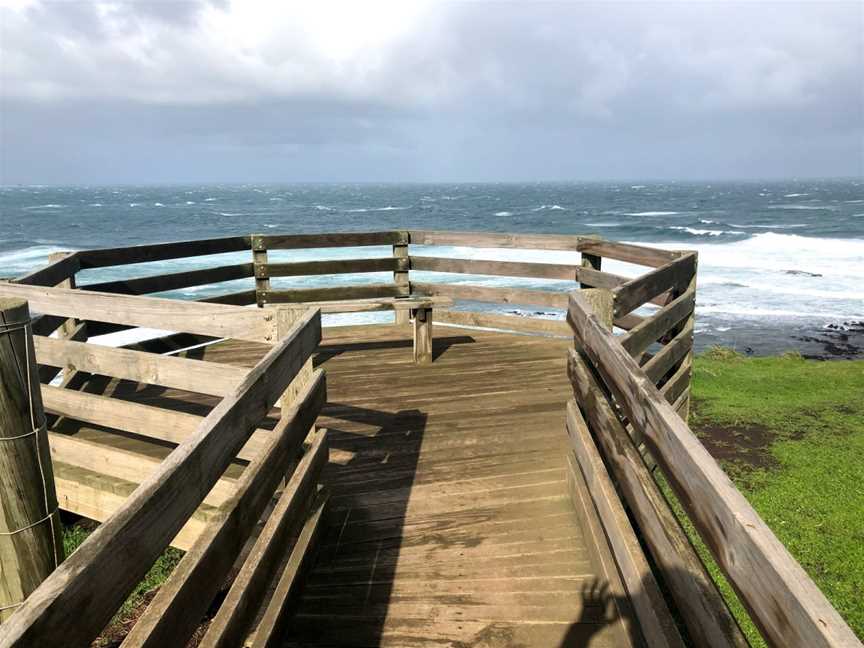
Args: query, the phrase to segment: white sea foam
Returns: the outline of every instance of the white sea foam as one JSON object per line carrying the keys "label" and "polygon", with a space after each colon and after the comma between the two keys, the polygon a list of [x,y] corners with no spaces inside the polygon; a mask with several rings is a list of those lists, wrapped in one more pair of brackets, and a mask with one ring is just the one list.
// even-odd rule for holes
{"label": "white sea foam", "polygon": [[152,204],[156,207],[165,207],[165,205],[163,203],[159,202],[155,202]]}
{"label": "white sea foam", "polygon": [[398,206],[384,206],[386,207],[374,208],[359,208],[344,210],[348,213],[380,212],[381,211],[392,211],[403,210],[408,209],[408,207]]}
{"label": "white sea foam", "polygon": [[609,222],[597,222],[595,223],[585,223],[586,226],[591,227],[620,227],[625,225],[621,223]]}
{"label": "white sea foam", "polygon": [[197,203],[194,201],[186,201],[185,204],[188,205],[193,205]]}
{"label": "white sea foam", "polygon": [[835,209],[834,207],[826,205],[821,206],[817,205],[786,204],[785,204],[781,204],[777,205],[769,205],[767,209],[800,210],[825,211],[831,211]]}
{"label": "white sea foam", "polygon": [[315,209],[317,210],[324,211],[333,211],[333,208],[325,205],[315,205]]}
{"label": "white sea foam", "polygon": [[811,194],[807,193],[792,193],[788,194],[786,194],[783,196],[787,198],[800,197],[808,196]]}
{"label": "white sea foam", "polygon": [[41,205],[30,206],[23,208],[26,210],[32,210],[53,209],[60,209],[65,206],[61,204],[45,204]]}
{"label": "white sea foam", "polygon": [[535,212],[547,210],[566,211],[566,208],[557,204],[548,205],[546,204],[541,205],[541,206],[531,209],[532,212]]}
{"label": "white sea foam", "polygon": [[784,223],[761,225],[751,225],[743,224],[729,223],[730,226],[746,229],[791,229],[807,227],[807,224],[782,224]]}
{"label": "white sea foam", "polygon": [[732,230],[714,230],[700,229],[682,226],[671,226],[667,228],[669,229],[683,231],[696,236],[702,236],[706,235],[711,236],[734,235],[743,235],[747,232]]}
{"label": "white sea foam", "polygon": [[101,203],[91,203],[87,206],[94,207],[101,207],[104,205]]}
{"label": "white sea foam", "polygon": [[645,216],[649,217],[662,216],[667,216],[676,215],[680,213],[676,211],[643,211],[641,212],[626,212],[622,215],[631,216]]}
{"label": "white sea foam", "polygon": [[502,217],[511,216],[513,215],[512,212],[506,211],[500,211],[493,214],[496,216]]}

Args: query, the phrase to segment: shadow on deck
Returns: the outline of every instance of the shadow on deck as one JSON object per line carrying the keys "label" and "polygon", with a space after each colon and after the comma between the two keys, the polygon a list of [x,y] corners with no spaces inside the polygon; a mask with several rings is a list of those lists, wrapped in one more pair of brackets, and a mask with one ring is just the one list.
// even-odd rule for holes
{"label": "shadow on deck", "polygon": [[422,367],[412,364],[408,326],[328,330],[317,361],[328,373],[329,402],[317,424],[329,430],[332,457],[324,478],[332,492],[330,523],[317,562],[297,607],[289,645],[400,646],[593,646],[629,644],[630,624],[623,622],[628,602],[616,600],[595,560],[596,550],[569,498],[565,475],[567,447],[563,416],[564,405],[571,392],[563,362],[568,341],[441,327],[436,329],[434,365]]}

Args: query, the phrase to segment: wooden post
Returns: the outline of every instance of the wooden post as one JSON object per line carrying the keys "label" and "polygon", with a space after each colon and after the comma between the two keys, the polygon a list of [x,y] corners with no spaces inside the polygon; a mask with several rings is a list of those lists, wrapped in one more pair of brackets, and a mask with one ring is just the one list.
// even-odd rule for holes
{"label": "wooden post", "polygon": [[[276,405],[284,410],[292,404],[310,381],[314,370],[311,354],[278,401]],[[291,331],[295,323],[307,308],[278,307],[273,309],[276,315],[276,341],[285,339]],[[312,429],[316,429],[313,424]]]}
{"label": "wooden post", "polygon": [[417,364],[430,364],[432,361],[432,308],[426,307],[420,307],[415,310],[414,327],[414,362]]}
{"label": "wooden post", "polygon": [[[602,257],[583,252],[581,254],[581,267],[601,271]],[[580,288],[584,289],[591,288],[591,285],[584,283],[580,283]],[[595,235],[583,237],[586,238],[595,238],[599,239],[599,237]]]}
{"label": "wooden post", "polygon": [[603,326],[608,330],[612,331],[613,323],[613,301],[614,297],[612,291],[604,289],[584,289],[579,292],[584,299],[591,307]]}
{"label": "wooden post", "polygon": [[[86,323],[76,318],[69,318],[63,323],[58,331],[58,336],[63,339],[85,342],[87,338]],[[62,373],[61,385],[67,385],[76,373],[72,367],[67,366],[60,369],[60,373]],[[55,263],[69,256],[74,253],[68,252],[58,252],[49,254],[49,263]],[[76,288],[75,275],[73,275],[59,283],[54,287],[59,287],[72,289]],[[48,371],[52,371],[51,367],[43,367],[40,371],[43,378],[42,382],[49,382],[43,379]],[[56,421],[57,417],[49,417],[49,425]]]}
{"label": "wooden post", "polygon": [[[409,250],[407,238],[403,241],[392,245],[393,256],[397,261],[397,268],[393,273],[394,282],[400,290],[400,296],[410,294],[409,269]],[[409,309],[397,309],[395,312],[395,320],[396,325],[409,323],[410,317]]]}
{"label": "wooden post", "polygon": [[62,534],[44,414],[31,331],[28,326],[30,318],[28,303],[19,298],[0,298],[0,621],[5,621],[25,599],[55,568],[63,558]]}
{"label": "wooden post", "polygon": [[266,302],[266,293],[271,287],[268,264],[268,255],[264,240],[260,235],[252,235],[251,242],[254,268],[256,303],[258,307],[263,307]]}

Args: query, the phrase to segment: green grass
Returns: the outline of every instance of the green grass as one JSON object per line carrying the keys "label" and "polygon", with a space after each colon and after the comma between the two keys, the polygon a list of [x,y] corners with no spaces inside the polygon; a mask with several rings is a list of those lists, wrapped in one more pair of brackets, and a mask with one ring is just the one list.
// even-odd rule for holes
{"label": "green grass", "polygon": [[[135,588],[118,611],[109,626],[126,619],[139,605],[143,600],[146,593],[165,582],[183,555],[182,551],[169,547],[159,557],[144,578]],[[67,558],[89,536],[95,528],[95,523],[85,521],[64,528],[64,548]]]}
{"label": "green grass", "polygon": [[[756,428],[765,433],[767,462],[756,466],[727,461],[724,467],[757,511],[860,637],[864,637],[864,471],[864,361],[808,361],[795,354],[769,358],[745,358],[726,350],[713,350],[696,359],[693,386],[695,406],[689,423],[698,435],[714,425],[732,429]],[[720,586],[754,646],[765,646],[726,582]],[[719,578],[719,570],[712,564],[712,572]],[[700,552],[707,555],[700,542]]]}

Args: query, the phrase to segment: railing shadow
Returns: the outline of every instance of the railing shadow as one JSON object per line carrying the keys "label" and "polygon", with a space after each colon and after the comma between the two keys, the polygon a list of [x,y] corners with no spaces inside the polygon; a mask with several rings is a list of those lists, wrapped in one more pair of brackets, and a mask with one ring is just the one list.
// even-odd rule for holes
{"label": "railing shadow", "polygon": [[416,409],[387,412],[339,403],[327,403],[318,423],[328,429],[331,459],[323,478],[331,492],[328,529],[322,541],[314,570],[305,586],[287,638],[288,645],[304,645],[304,638],[315,643],[339,640],[338,630],[347,626],[337,621],[339,617],[350,618],[352,643],[362,638],[363,645],[378,646],[382,637],[400,553],[404,542],[404,526],[428,415]]}

